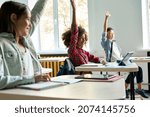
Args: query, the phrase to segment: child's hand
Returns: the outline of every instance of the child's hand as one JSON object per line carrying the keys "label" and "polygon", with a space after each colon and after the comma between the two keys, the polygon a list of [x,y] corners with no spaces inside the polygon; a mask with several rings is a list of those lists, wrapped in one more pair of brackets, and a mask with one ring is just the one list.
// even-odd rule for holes
{"label": "child's hand", "polygon": [[35,82],[36,82],[45,81],[43,82],[50,81],[51,80],[49,74],[43,74],[35,76]]}
{"label": "child's hand", "polygon": [[106,65],[108,63],[103,59],[101,59],[100,62],[101,64]]}
{"label": "child's hand", "polygon": [[112,15],[108,12],[110,11],[106,11],[105,15],[106,17],[110,17]]}

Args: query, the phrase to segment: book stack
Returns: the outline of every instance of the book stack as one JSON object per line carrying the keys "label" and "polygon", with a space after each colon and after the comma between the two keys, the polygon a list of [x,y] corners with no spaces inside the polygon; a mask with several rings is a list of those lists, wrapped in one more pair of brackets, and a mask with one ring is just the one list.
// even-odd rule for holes
{"label": "book stack", "polygon": [[105,82],[112,82],[117,80],[121,78],[122,78],[122,76],[116,75],[102,74],[85,74],[75,77],[75,79],[83,79],[83,81],[92,81]]}

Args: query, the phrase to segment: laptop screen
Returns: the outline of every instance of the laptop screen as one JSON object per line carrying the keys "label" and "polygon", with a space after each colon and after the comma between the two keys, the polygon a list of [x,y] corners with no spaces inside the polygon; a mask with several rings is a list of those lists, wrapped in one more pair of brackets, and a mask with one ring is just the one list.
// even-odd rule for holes
{"label": "laptop screen", "polygon": [[132,56],[134,52],[132,51],[133,52],[128,52],[123,58],[121,61],[124,62],[128,61],[131,56]]}

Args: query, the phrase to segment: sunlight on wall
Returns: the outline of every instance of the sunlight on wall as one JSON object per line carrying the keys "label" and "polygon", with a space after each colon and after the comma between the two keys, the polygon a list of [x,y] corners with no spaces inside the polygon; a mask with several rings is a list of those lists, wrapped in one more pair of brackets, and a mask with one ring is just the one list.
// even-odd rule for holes
{"label": "sunlight on wall", "polygon": [[149,12],[148,8],[149,4],[148,3],[150,0],[144,0],[140,1],[142,2],[142,24],[143,28],[142,26],[143,30],[143,49],[149,49],[150,47],[150,40],[149,36],[150,38],[149,29]]}

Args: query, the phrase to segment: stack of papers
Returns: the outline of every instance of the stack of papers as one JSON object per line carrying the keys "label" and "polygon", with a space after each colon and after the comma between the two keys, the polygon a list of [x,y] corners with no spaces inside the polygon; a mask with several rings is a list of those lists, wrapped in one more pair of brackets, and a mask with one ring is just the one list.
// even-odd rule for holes
{"label": "stack of papers", "polygon": [[53,82],[57,82],[71,84],[76,83],[82,81],[82,79],[78,79],[66,78],[52,78],[51,81]]}

